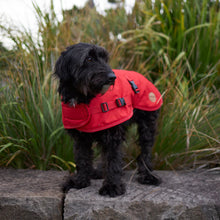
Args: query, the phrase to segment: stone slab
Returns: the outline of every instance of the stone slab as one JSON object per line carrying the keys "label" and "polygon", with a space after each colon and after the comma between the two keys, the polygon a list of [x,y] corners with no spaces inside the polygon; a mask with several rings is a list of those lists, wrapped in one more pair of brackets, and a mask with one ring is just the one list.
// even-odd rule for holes
{"label": "stone slab", "polygon": [[63,213],[63,203],[64,195],[61,190],[61,186],[64,180],[67,176],[69,172],[51,171],[27,170],[0,169],[0,220],[45,220],[49,219],[54,220],[62,219]]}
{"label": "stone slab", "polygon": [[188,220],[192,219],[199,220],[220,220],[220,172],[218,171],[213,172],[207,171],[202,171],[198,172],[192,171],[187,172],[185,171],[174,172],[170,171],[155,171],[156,174],[162,178],[163,182],[160,186],[152,186],[142,185],[136,182],[136,176],[135,172],[127,172],[123,179],[127,186],[127,190],[126,194],[115,198],[103,197],[98,194],[98,191],[102,184],[102,180],[92,180],[91,186],[79,190],[71,189],[66,196],[64,206],[64,219],[68,220],[72,219],[77,220],[82,219],[97,220],[108,220],[112,219],[117,220],[139,220],[144,219],[157,220],[161,219],[166,220],[184,219]]}

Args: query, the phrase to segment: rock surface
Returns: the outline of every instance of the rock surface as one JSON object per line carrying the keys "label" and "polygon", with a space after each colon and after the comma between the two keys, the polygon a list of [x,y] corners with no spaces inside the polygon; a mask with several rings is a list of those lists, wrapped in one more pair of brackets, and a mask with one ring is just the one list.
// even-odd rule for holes
{"label": "rock surface", "polygon": [[0,220],[36,220],[40,219],[45,220],[49,219],[54,220],[62,219],[63,213],[63,201],[64,195],[61,190],[61,186],[65,178],[68,174],[67,172],[51,171],[26,170],[0,169]]}
{"label": "rock surface", "polygon": [[66,196],[64,207],[64,219],[68,220],[72,219],[76,220],[81,219],[92,219],[108,220],[112,219],[117,220],[135,220],[146,219],[155,220],[159,219],[168,220],[182,219],[209,220],[220,220],[220,172],[201,171],[199,172],[185,172],[157,171],[156,174],[162,178],[163,182],[160,186],[148,186],[138,184],[135,180],[135,173],[133,172],[126,173],[124,177],[127,187],[127,191],[125,195],[114,198],[104,197],[98,195],[98,190],[101,186],[103,180],[93,180],[91,186],[80,190],[71,189]]}
{"label": "rock surface", "polygon": [[114,198],[100,196],[98,192],[103,180],[92,180],[91,186],[78,190],[72,189],[65,195],[61,190],[61,186],[68,175],[68,172],[52,171],[24,170],[0,169],[0,220],[45,220],[49,219],[54,220],[63,219],[67,220],[72,219],[77,220],[81,219],[96,220],[140,220],[144,219],[155,220],[195,220],[220,220],[220,172],[200,171],[201,172],[191,171],[187,172],[157,171],[155,173],[162,178],[163,182],[159,187],[141,185],[136,182],[136,175],[134,171],[130,172],[126,172],[126,174],[123,178],[127,186],[127,191],[125,195]]}

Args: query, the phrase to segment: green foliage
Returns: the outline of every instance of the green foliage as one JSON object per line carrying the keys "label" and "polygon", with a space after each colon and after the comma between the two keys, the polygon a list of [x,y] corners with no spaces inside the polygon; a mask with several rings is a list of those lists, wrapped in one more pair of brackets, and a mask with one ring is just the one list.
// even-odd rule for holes
{"label": "green foliage", "polygon": [[[189,168],[193,166],[196,167],[201,165],[212,167],[219,163],[219,134],[220,130],[219,99],[219,91],[213,91],[213,83],[215,80],[213,69],[209,70],[206,77],[195,83],[192,76],[192,80],[187,78],[184,73],[191,70],[186,57],[183,60],[178,58],[171,63],[171,59],[169,62],[173,68],[164,71],[164,76],[160,78],[158,84],[166,89],[164,97],[164,104],[161,112],[160,129],[154,149],[156,157],[156,163],[158,168]],[[165,61],[162,57],[160,61],[165,65]],[[213,159],[209,161],[204,160],[209,157]]]}
{"label": "green foliage", "polygon": [[[54,21],[47,13],[42,20],[39,21],[40,29],[48,28],[43,31],[39,31],[44,42],[33,42],[32,37],[28,32],[19,32],[20,36],[12,36],[11,30],[7,30],[14,42],[16,46],[13,59],[9,59],[7,72],[3,76],[1,80],[5,86],[1,89],[0,98],[1,102],[0,125],[0,166],[13,166],[19,168],[30,167],[28,168],[46,169],[54,167],[62,169],[65,168],[73,168],[72,162],[68,162],[63,163],[60,158],[64,158],[68,161],[72,160],[72,145],[69,138],[64,133],[61,118],[61,109],[55,80],[51,77],[53,66],[55,62],[54,44],[50,42],[51,36],[55,35],[54,28]],[[36,5],[36,11],[41,19],[42,13]]]}
{"label": "green foliage", "polygon": [[220,74],[219,70],[220,62],[219,43],[220,35],[219,31],[220,25],[220,19],[219,2],[214,3],[210,1],[169,1],[155,1],[155,5],[150,1],[146,1],[136,5],[135,13],[140,25],[134,30],[126,31],[123,35],[126,39],[122,47],[128,58],[133,55],[132,63],[130,61],[129,68],[137,70],[152,79],[164,94],[164,104],[162,109],[158,135],[154,150],[155,156],[155,163],[158,168],[181,168],[203,166],[211,167],[219,165],[219,142],[220,126],[219,121],[220,116],[219,103],[219,78]]}
{"label": "green foliage", "polygon": [[[0,166],[12,166],[18,168],[27,168],[48,169],[53,168],[74,170],[75,166],[73,162],[72,142],[62,127],[60,99],[57,93],[57,81],[51,77],[56,59],[64,48],[74,43],[83,42],[95,43],[105,47],[110,53],[111,59],[110,63],[113,68],[122,68],[138,71],[153,81],[163,94],[164,104],[161,110],[158,133],[153,153],[156,168],[165,169],[177,169],[197,167],[212,167],[219,166],[220,135],[220,105],[219,101],[220,69],[220,6],[219,1],[199,0],[188,1],[158,0],[153,0],[136,1],[132,14],[127,15],[123,7],[107,10],[105,15],[98,14],[95,8],[91,8],[87,5],[81,9],[75,7],[71,10],[63,11],[63,19],[59,21],[53,7],[53,0],[49,12],[43,12],[38,6],[34,5],[39,28],[38,36],[33,39],[32,35],[25,30],[14,31],[3,24],[0,27],[16,45],[12,52],[1,48],[0,64],[4,66],[1,69],[0,110]],[[132,163],[139,153],[136,126],[132,126],[129,130],[127,141],[125,147],[128,164]]]}

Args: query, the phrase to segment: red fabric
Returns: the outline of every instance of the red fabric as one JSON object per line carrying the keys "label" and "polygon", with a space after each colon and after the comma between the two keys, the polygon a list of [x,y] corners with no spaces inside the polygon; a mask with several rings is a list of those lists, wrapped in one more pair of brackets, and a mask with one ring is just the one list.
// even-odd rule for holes
{"label": "red fabric", "polygon": [[[80,131],[87,132],[94,132],[106,129],[117,125],[121,123],[126,121],[132,117],[134,108],[149,111],[154,111],[160,108],[162,104],[162,98],[160,93],[155,86],[142,75],[136,72],[123,70],[113,70],[116,76],[115,85],[110,87],[108,91],[103,95],[97,95],[88,105],[84,104],[80,104],[73,107],[68,104],[62,103],[62,117],[64,128],[69,129],[76,129]],[[116,100],[120,98],[124,98],[126,105],[122,106],[117,106]],[[131,85],[128,81],[133,81],[138,88],[136,94]],[[118,100],[119,105],[122,103]]]}

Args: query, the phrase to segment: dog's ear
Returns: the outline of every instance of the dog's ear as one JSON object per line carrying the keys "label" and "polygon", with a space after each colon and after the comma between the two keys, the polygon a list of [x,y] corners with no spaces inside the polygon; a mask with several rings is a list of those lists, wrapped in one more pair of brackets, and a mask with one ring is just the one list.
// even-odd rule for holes
{"label": "dog's ear", "polygon": [[64,56],[64,52],[62,52],[61,55],[56,62],[54,69],[54,73],[53,74],[54,76],[59,78],[61,81],[65,81],[68,80],[69,76],[67,75],[69,75],[67,69],[66,69],[67,67],[66,62]]}

